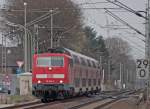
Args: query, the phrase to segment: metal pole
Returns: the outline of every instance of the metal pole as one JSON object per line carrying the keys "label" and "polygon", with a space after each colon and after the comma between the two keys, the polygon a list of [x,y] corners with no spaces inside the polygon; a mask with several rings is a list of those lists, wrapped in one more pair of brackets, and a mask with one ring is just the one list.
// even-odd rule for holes
{"label": "metal pole", "polygon": [[[147,12],[147,16],[145,17],[148,17],[147,24],[146,23],[147,27],[147,38],[148,42],[147,40],[148,44],[147,43],[148,48],[147,54],[148,56],[147,55],[148,58],[148,62],[150,58],[150,10],[149,12],[150,6],[150,0],[148,0]],[[149,77],[147,80],[147,93],[146,91],[147,95],[147,99],[148,101],[149,93]]]}
{"label": "metal pole", "polygon": [[4,45],[5,47],[4,52],[5,53],[4,56],[5,54],[4,58],[5,56],[4,62],[5,68],[4,66],[5,70],[5,73],[7,73],[7,49],[6,45],[7,47],[6,42],[6,36],[4,36],[5,40],[4,38],[5,44]]}
{"label": "metal pole", "polygon": [[120,79],[121,89],[122,87],[122,64],[120,62]]}
{"label": "metal pole", "polygon": [[100,61],[99,59],[100,63],[99,62],[100,65],[100,71],[102,71],[102,57],[100,53]]}
{"label": "metal pole", "polygon": [[148,46],[147,53],[147,57],[149,60],[150,56],[150,52],[149,54],[150,50],[150,10],[149,12],[150,6],[150,0],[148,0],[147,9],[146,8],[146,13],[147,21],[146,19],[147,22],[146,23],[147,27],[146,25],[147,28],[145,30],[147,34],[147,40],[146,38],[147,42],[147,48]]}
{"label": "metal pole", "polygon": [[148,41],[148,21],[149,23],[148,18],[148,4],[146,4],[146,13],[145,14],[147,19],[145,21],[145,34],[146,38],[145,42],[146,40],[145,45],[145,58],[148,59],[148,53],[149,55],[148,50],[149,52],[148,48],[149,50]]}
{"label": "metal pole", "polygon": [[[109,39],[110,34],[109,36],[110,30],[110,28],[108,27],[107,30],[107,36]],[[106,13],[106,23],[107,27],[109,24],[109,21]]]}
{"label": "metal pole", "polygon": [[126,85],[128,88],[129,80],[129,70],[127,68],[127,80]]}
{"label": "metal pole", "polygon": [[51,11],[51,48],[53,48],[53,10],[49,10]]}
{"label": "metal pole", "polygon": [[58,42],[57,47],[60,47],[61,43],[60,45],[61,39],[62,36],[60,35],[58,39]]}
{"label": "metal pole", "polygon": [[111,81],[110,70],[110,60],[108,60],[108,80]]}
{"label": "metal pole", "polygon": [[1,68],[3,74],[4,72],[4,68],[3,64],[4,58],[3,60],[4,55],[3,57],[4,53],[4,43],[3,45],[4,41],[3,43],[4,37],[3,33],[2,36],[2,56],[1,60],[2,58],[1,66],[2,70]]}
{"label": "metal pole", "polygon": [[26,24],[26,12],[27,4],[28,3],[24,2],[24,28],[25,26],[24,31],[24,69],[26,73],[28,69],[27,64],[27,52],[28,54],[27,50],[28,52],[27,47],[27,37]]}
{"label": "metal pole", "polygon": [[34,50],[36,49],[35,53],[36,52],[38,54],[39,47],[38,44],[39,46],[38,41],[38,32],[39,34],[38,29],[39,29],[38,24],[35,24],[34,27],[34,34],[35,32],[34,41],[34,48],[33,46]]}
{"label": "metal pole", "polygon": [[37,24],[36,36],[36,43],[37,53],[38,55],[39,49],[39,36],[38,38],[39,33],[38,29],[38,25]]}
{"label": "metal pole", "polygon": [[6,41],[6,35],[5,37],[2,33],[2,61],[1,66],[2,64],[2,70],[1,68],[2,72],[2,73],[6,73],[7,67],[6,69],[7,65],[7,62],[6,64],[7,58],[7,54]]}

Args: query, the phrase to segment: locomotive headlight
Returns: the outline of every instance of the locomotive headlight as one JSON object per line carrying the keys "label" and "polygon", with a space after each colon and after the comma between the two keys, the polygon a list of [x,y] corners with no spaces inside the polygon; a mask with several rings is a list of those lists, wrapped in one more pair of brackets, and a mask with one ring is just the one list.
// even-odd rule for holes
{"label": "locomotive headlight", "polygon": [[47,68],[50,70],[52,70],[52,67]]}
{"label": "locomotive headlight", "polygon": [[41,83],[40,79],[39,81],[38,79],[38,83]]}
{"label": "locomotive headlight", "polygon": [[63,83],[62,79],[61,81],[60,79],[60,83]]}

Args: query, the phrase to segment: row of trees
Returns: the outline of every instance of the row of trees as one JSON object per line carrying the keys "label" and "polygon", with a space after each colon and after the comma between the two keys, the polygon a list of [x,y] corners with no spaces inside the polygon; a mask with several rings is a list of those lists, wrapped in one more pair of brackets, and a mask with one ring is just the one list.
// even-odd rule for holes
{"label": "row of trees", "polygon": [[[43,15],[50,10],[56,10],[53,12],[58,14],[53,15],[53,31],[54,35],[53,36],[54,46],[58,46],[65,47],[72,49],[97,59],[98,60],[102,59],[101,60],[102,65],[105,70],[105,73],[110,76],[111,76],[112,82],[113,80],[117,80],[119,79],[120,71],[120,64],[124,65],[122,66],[122,72],[130,72],[130,76],[131,75],[135,72],[135,65],[134,61],[130,55],[129,54],[130,48],[127,42],[126,42],[119,38],[109,38],[104,40],[102,36],[98,36],[96,32],[93,28],[87,26],[85,27],[82,20],[82,14],[81,9],[77,6],[79,5],[75,4],[69,0],[35,0],[22,0],[12,0],[10,1],[8,0],[9,8],[8,6],[9,11],[3,13],[4,16],[7,20],[16,24],[24,25],[24,2],[28,3],[27,4],[27,23],[32,21],[37,18]],[[44,20],[37,23],[40,27],[39,29],[38,27],[38,37],[39,47],[42,51],[47,49],[47,47],[50,47],[50,37],[51,20],[50,16]],[[14,35],[9,35],[9,37],[13,39],[17,39],[23,47],[24,32],[17,31]],[[35,36],[35,29],[33,25],[32,25],[27,28],[34,34],[31,35]],[[16,27],[10,26],[8,28],[9,31],[13,29],[17,29]],[[122,75],[126,75],[125,73]]]}
{"label": "row of trees", "polygon": [[[92,57],[96,58],[96,59],[101,61],[102,67],[104,69],[105,73],[105,81],[110,83],[115,83],[115,80],[122,80],[122,85],[123,83],[125,84],[132,83],[133,85],[135,78],[136,74],[135,73],[136,69],[135,62],[133,58],[130,54],[130,52],[131,48],[130,48],[128,43],[120,38],[108,38],[104,40],[102,36],[97,36],[97,34],[95,30],[93,28],[89,27],[85,27],[84,31],[86,35],[87,39],[86,47],[83,51],[83,53],[85,53]],[[121,78],[120,76],[121,74]],[[116,84],[112,84],[114,85]],[[108,80],[110,81],[107,81]]]}
{"label": "row of trees", "polygon": [[[130,52],[131,48],[130,48],[128,43],[120,38],[109,38],[105,40],[105,43],[109,52],[109,57],[111,69],[111,74],[110,74],[113,79],[113,80],[117,80],[121,79],[122,81],[122,83],[134,83],[135,78],[136,74],[135,75],[136,68],[135,70],[136,66],[134,65],[136,65],[134,60],[132,56],[131,57]],[[122,77],[120,79],[120,75],[121,73]]]}

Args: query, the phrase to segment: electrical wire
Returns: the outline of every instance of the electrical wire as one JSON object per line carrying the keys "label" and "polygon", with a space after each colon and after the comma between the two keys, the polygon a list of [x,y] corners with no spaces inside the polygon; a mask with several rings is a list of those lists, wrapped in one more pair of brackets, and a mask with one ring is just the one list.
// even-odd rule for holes
{"label": "electrical wire", "polygon": [[[142,51],[142,50],[136,47],[133,46],[136,49],[144,53],[144,51]],[[101,28],[106,28],[104,26],[101,26],[101,25],[100,26],[98,25]],[[134,43],[135,46],[135,43],[133,41],[132,42],[130,41],[131,43]],[[145,40],[141,39],[142,41],[145,42]],[[139,47],[142,47],[142,46],[138,45]],[[95,9],[94,3],[93,5]],[[97,23],[93,23],[97,25]],[[99,12],[98,10],[97,12]],[[91,0],[90,0],[91,1]],[[127,39],[126,39],[127,40]],[[128,40],[129,41],[129,40]],[[137,45],[137,44],[136,45]],[[143,55],[143,54],[142,54]]]}
{"label": "electrical wire", "polygon": [[[95,23],[91,22],[92,23],[100,27],[101,28],[107,28],[104,26],[98,25],[98,24],[94,22]],[[145,40],[141,39],[143,38],[137,37],[139,39],[145,43]],[[95,7],[94,4],[93,6]],[[89,0],[91,1],[93,0]],[[98,10],[97,12],[99,12]],[[136,31],[138,31],[137,29]],[[93,20],[92,19],[92,21],[93,21]],[[119,27],[119,29],[120,29],[120,28]]]}
{"label": "electrical wire", "polygon": [[95,4],[101,4],[110,3],[108,2],[86,2],[78,4],[78,6],[82,5],[80,6],[84,5]]}
{"label": "electrical wire", "polygon": [[[108,0],[106,0],[106,1],[111,3],[115,5],[128,11],[135,14],[136,15],[145,19],[148,19],[146,17],[141,14],[137,11],[136,11],[122,3],[117,0],[115,0],[115,2]],[[118,3],[120,4],[117,4]]]}
{"label": "electrical wire", "polygon": [[146,37],[145,34],[144,34],[137,29],[132,26],[126,22],[116,15],[107,9],[105,9],[108,14],[115,19],[120,22],[131,28],[133,30],[139,34],[145,37]]}
{"label": "electrical wire", "polygon": [[131,40],[130,40],[121,34],[119,35],[120,37],[123,36],[122,38],[126,39],[127,40],[141,48],[142,48],[144,47],[135,42]]}
{"label": "electrical wire", "polygon": [[[141,48],[141,46],[139,46],[137,48],[137,44],[136,44],[132,42],[131,41],[131,40],[126,39],[123,37],[124,40],[131,42],[130,45],[139,51],[143,53],[145,53],[145,51],[142,51],[143,49],[139,49],[139,47]],[[136,47],[135,48],[135,46],[136,46]]]}
{"label": "electrical wire", "polygon": [[119,2],[118,3],[132,11],[134,14],[145,19],[146,19],[148,18],[144,16],[137,11],[136,11],[129,7],[117,0],[115,0],[115,2]]}
{"label": "electrical wire", "polygon": [[[136,36],[136,38],[137,38],[144,42],[145,44],[146,41],[145,40],[141,38]],[[132,33],[128,31],[123,31],[129,34],[135,34],[137,33]]]}
{"label": "electrical wire", "polygon": [[[49,12],[39,17],[32,21],[27,23],[27,27],[31,26],[36,23],[40,22],[50,17],[50,13],[51,15],[52,13],[49,11]],[[19,28],[9,33],[5,34],[5,36],[9,35],[10,34],[16,33],[18,31],[22,29],[23,28]],[[52,14],[56,14],[59,12],[59,11],[55,13]]]}

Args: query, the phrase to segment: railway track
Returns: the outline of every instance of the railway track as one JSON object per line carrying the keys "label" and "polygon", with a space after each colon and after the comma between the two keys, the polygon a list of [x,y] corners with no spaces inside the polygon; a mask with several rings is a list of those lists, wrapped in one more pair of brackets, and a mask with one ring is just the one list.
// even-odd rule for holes
{"label": "railway track", "polygon": [[16,108],[13,109],[33,109],[40,108],[50,105],[52,105],[60,103],[59,101],[54,101],[56,102],[45,103],[41,103],[28,105],[22,107]]}
{"label": "railway track", "polygon": [[67,99],[58,101],[54,101],[49,103],[41,103],[40,100],[35,101],[26,103],[18,104],[16,105],[3,108],[0,108],[1,109],[38,109],[50,106],[57,104],[59,104],[60,102],[60,104],[64,103],[64,104],[68,102],[78,101],[82,99],[88,99],[84,101],[86,102],[81,102],[80,104],[69,107],[66,109],[79,109],[90,105],[96,103],[101,102],[101,105],[98,106],[93,109],[98,109],[109,104],[114,102],[120,99],[121,98],[116,98],[116,99],[109,97],[112,96],[119,96],[119,95],[127,93],[128,94],[135,93],[133,92],[127,91],[123,91],[118,93],[114,92],[110,93],[108,93],[107,92],[108,96],[100,97],[101,96],[97,97],[93,98],[94,99],[89,98],[89,99],[86,97],[79,97],[71,99]]}
{"label": "railway track", "polygon": [[0,108],[1,109],[14,109],[26,106],[28,105],[28,106],[37,104],[41,103],[40,100],[34,100],[36,101],[22,103],[15,104],[11,106],[4,107]]}
{"label": "railway track", "polygon": [[91,101],[88,102],[83,104],[79,104],[79,105],[68,108],[69,109],[100,109],[106,106],[119,100],[125,97],[118,97],[121,96],[123,94],[129,95],[137,92],[133,91],[128,91],[126,92],[122,92],[118,94],[117,93],[112,96],[116,96],[116,98],[112,98],[108,97],[101,99],[99,99]]}
{"label": "railway track", "polygon": [[66,99],[58,101],[54,101],[47,103],[42,103],[41,100],[38,100],[30,102],[21,103],[9,106],[0,108],[1,109],[34,109],[47,106],[50,105],[52,105],[60,103],[64,103],[69,101],[73,101],[77,99],[84,99],[88,97],[83,97],[85,96],[81,97],[77,97],[70,99]]}

